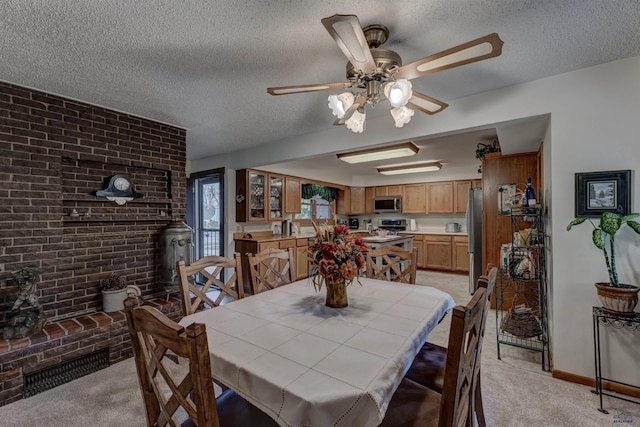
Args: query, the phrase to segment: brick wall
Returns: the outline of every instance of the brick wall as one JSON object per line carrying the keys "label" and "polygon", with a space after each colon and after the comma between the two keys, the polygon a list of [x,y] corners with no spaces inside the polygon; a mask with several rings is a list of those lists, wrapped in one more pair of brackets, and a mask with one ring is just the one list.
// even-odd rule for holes
{"label": "brick wall", "polygon": [[[185,134],[185,130],[127,114],[0,82],[0,326],[4,325],[9,310],[18,293],[17,286],[10,280],[11,273],[27,266],[39,273],[38,296],[50,323],[98,312],[101,308],[99,280],[117,272],[130,283],[139,286],[147,298],[162,292],[159,280],[159,233],[171,218],[180,219],[185,216]],[[109,177],[119,173],[127,174],[133,179],[135,190],[145,196],[121,206],[95,195],[95,191],[106,188]],[[0,368],[0,379],[8,362],[4,358]],[[74,209],[79,215],[70,216]]]}

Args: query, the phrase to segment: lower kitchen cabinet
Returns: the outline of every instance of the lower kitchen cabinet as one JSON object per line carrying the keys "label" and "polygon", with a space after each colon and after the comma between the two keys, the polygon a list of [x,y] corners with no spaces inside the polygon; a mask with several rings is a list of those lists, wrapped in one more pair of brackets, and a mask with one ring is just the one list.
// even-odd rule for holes
{"label": "lower kitchen cabinet", "polygon": [[469,271],[468,242],[468,237],[464,235],[454,235],[454,236],[439,234],[413,234],[413,248],[417,250],[417,268],[465,273]]}
{"label": "lower kitchen cabinet", "polygon": [[452,244],[450,236],[432,235],[425,235],[424,240],[424,249],[425,267],[429,269],[434,269],[451,271],[453,266],[452,261]]}
{"label": "lower kitchen cabinet", "polygon": [[308,239],[297,239],[296,255],[295,264],[295,271],[297,280],[303,279],[309,277],[309,262],[307,254],[308,248]]}
{"label": "lower kitchen cabinet", "polygon": [[426,268],[425,262],[424,251],[424,235],[413,235],[413,249],[417,249],[417,268]]}
{"label": "lower kitchen cabinet", "polygon": [[464,236],[452,236],[452,248],[453,270],[457,272],[468,272],[469,270],[468,240],[468,237]]}
{"label": "lower kitchen cabinet", "polygon": [[[247,239],[235,239],[235,252],[240,253],[241,257],[244,290],[246,295],[252,295],[251,281],[247,253],[255,254],[266,249],[281,249],[294,248],[294,255],[293,266],[297,266],[297,238],[289,238],[275,237],[277,238],[263,240]],[[283,269],[286,262],[282,261],[278,268]],[[308,244],[306,239],[303,239],[305,244]],[[295,275],[298,275],[297,270]]]}

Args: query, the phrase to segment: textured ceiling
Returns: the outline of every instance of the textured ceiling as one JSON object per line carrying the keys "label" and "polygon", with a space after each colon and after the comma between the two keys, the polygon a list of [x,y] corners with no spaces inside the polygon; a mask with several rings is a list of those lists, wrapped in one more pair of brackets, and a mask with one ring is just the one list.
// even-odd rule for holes
{"label": "textured ceiling", "polygon": [[[226,1],[41,0],[3,0],[0,18],[0,80],[19,84],[173,124],[187,129],[188,158],[195,159],[329,129],[333,121],[324,92],[272,97],[266,93],[266,87],[344,81],[346,60],[319,20],[334,13],[358,15],[362,26],[379,22],[390,29],[390,38],[384,47],[396,50],[407,63],[496,31],[505,42],[502,56],[413,80],[415,90],[449,103],[465,96],[640,54],[640,2],[636,0],[450,0],[376,1],[335,0],[313,1]],[[431,117],[417,112],[413,120],[435,120],[438,115]],[[382,108],[368,114],[384,114]]]}

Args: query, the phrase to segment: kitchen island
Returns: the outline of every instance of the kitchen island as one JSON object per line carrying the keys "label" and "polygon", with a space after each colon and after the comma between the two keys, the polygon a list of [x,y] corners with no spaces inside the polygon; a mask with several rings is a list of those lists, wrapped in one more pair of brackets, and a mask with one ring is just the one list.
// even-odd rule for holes
{"label": "kitchen island", "polygon": [[386,246],[398,246],[410,252],[412,250],[413,242],[413,236],[409,235],[389,235],[385,236],[370,236],[362,237],[362,240],[366,243],[368,247],[374,249]]}
{"label": "kitchen island", "polygon": [[[388,235],[386,236],[370,236],[362,237],[362,240],[366,243],[369,248],[374,249],[390,246],[397,246],[409,252],[413,251],[413,236],[401,235]],[[376,258],[377,267],[381,269],[383,268],[383,257],[380,256]],[[386,274],[389,281],[391,278],[391,271],[387,271]],[[407,268],[403,264],[402,269]]]}

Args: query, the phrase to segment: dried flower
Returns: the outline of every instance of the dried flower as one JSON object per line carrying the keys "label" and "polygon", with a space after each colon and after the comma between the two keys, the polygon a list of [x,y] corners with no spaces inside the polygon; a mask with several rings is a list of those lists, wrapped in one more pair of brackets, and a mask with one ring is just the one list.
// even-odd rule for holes
{"label": "dried flower", "polygon": [[367,250],[366,244],[358,237],[351,235],[349,228],[343,225],[338,225],[332,228],[326,225],[319,228],[314,224],[316,231],[313,244],[308,248],[308,256],[312,265],[311,274],[314,286],[319,291],[324,283],[333,284],[344,282],[348,285],[358,278],[365,265],[365,259],[362,252]]}

